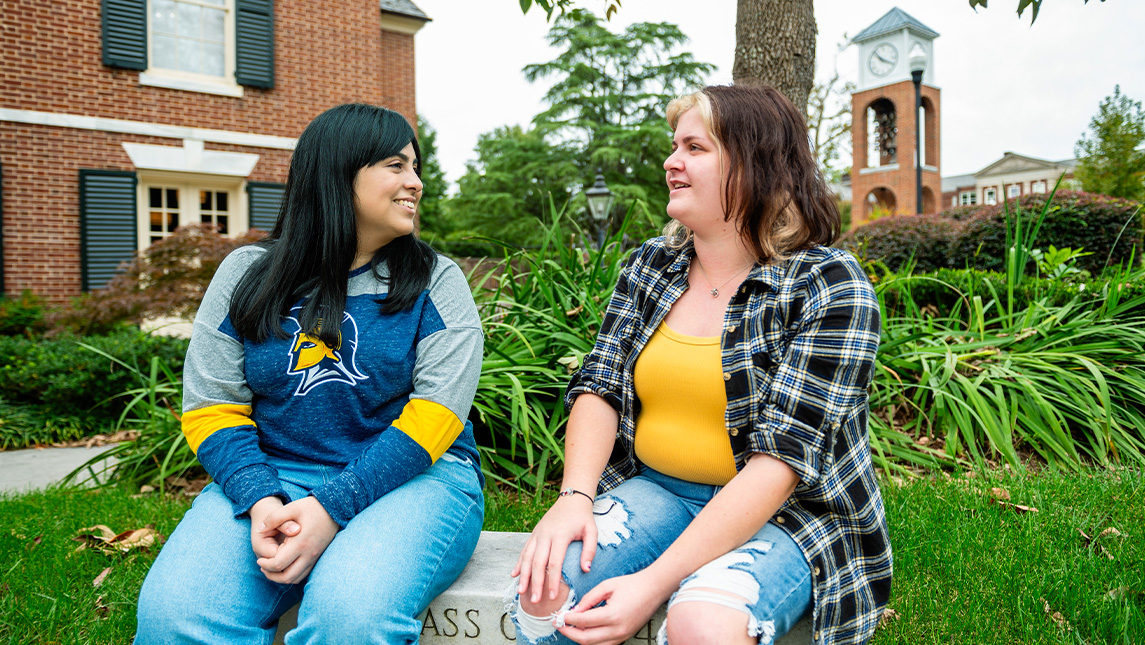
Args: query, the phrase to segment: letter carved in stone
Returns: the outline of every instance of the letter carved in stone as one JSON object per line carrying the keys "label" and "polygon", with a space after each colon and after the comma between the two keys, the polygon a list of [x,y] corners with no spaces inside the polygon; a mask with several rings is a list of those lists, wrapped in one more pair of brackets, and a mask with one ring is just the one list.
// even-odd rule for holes
{"label": "letter carved in stone", "polygon": [[479,616],[479,611],[476,609],[470,609],[465,612],[466,618],[475,631],[471,634],[467,626],[464,636],[467,638],[476,638],[481,634],[481,629],[477,623],[477,619]]}

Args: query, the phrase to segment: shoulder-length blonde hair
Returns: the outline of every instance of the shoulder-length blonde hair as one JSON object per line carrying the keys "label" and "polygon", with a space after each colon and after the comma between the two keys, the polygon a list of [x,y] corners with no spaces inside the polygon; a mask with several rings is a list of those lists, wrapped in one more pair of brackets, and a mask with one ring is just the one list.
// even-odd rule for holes
{"label": "shoulder-length blonde hair", "polygon": [[[835,241],[840,229],[840,215],[811,154],[804,117],[782,93],[766,85],[707,86],[701,91],[674,99],[667,107],[667,118],[674,131],[683,114],[692,108],[698,111],[710,136],[714,139],[727,180],[724,187],[725,222],[736,217],[740,234],[761,263],[780,261],[792,252],[818,244],[829,245]],[[675,245],[684,245],[692,232],[674,220],[664,230],[665,237]]]}

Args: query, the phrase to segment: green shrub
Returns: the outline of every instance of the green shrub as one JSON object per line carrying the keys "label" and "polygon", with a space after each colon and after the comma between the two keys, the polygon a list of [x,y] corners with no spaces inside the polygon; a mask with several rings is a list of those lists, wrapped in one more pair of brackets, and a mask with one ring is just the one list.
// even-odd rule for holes
{"label": "green shrub", "polygon": [[16,300],[5,297],[0,297],[0,336],[10,336],[15,335],[34,336],[42,332],[44,328],[43,318],[45,305],[43,299],[30,291],[24,290]]}
{"label": "green shrub", "polygon": [[43,405],[23,403],[12,403],[0,398],[0,450],[10,450],[62,442],[73,441],[104,431],[110,430],[111,423],[90,414],[60,414]]}
{"label": "green shrub", "polygon": [[137,376],[123,366],[83,347],[79,343],[87,344],[133,365],[146,365],[152,357],[158,357],[166,363],[180,370],[188,341],[182,339],[147,335],[134,329],[122,328],[109,335],[83,337],[63,335],[52,338],[31,339],[22,337],[0,337],[0,396],[12,402],[41,404],[64,416],[90,410],[102,419],[116,419],[124,407],[113,402],[105,406],[99,405],[139,383]]}
{"label": "green shrub", "polygon": [[[1074,191],[1058,191],[1048,209],[1034,248],[1046,248],[1051,244],[1059,248],[1082,249],[1092,254],[1078,259],[1077,266],[1097,276],[1108,267],[1128,263],[1131,257],[1141,260],[1143,225],[1139,204],[1121,199]],[[959,234],[951,243],[949,267],[970,267],[1001,272],[1005,266],[1006,222],[1003,205],[981,206],[967,219]],[[1026,212],[1040,212],[1049,198],[1049,194],[1030,194],[1010,201]],[[1031,263],[1025,267],[1027,272],[1034,271]]]}
{"label": "green shrub", "polygon": [[929,271],[948,266],[947,262],[949,245],[958,233],[961,227],[957,221],[936,215],[889,215],[852,230],[840,238],[836,246],[849,250],[860,257],[880,261],[892,270],[896,271],[913,261],[913,266],[920,271]]}

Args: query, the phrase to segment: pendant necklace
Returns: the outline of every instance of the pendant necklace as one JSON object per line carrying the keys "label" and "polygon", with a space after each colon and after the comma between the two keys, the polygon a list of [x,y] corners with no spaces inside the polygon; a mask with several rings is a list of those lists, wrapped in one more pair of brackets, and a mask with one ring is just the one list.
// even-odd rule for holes
{"label": "pendant necklace", "polygon": [[708,277],[698,257],[696,259],[696,263],[705,281],[710,288],[708,293],[714,298],[719,298],[719,290],[726,286],[734,279],[745,271],[750,269],[754,264],[749,265],[744,269],[738,271],[722,284],[717,287],[713,286],[711,281]]}

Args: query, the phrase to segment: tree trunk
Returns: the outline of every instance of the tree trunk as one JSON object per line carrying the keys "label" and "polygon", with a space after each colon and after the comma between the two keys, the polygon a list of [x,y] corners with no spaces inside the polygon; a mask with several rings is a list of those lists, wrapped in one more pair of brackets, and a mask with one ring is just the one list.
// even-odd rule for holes
{"label": "tree trunk", "polygon": [[765,83],[776,88],[786,95],[800,112],[804,111],[814,82],[815,68],[815,49],[817,30],[813,9],[813,0],[737,0],[736,46],[733,68],[734,83]]}

